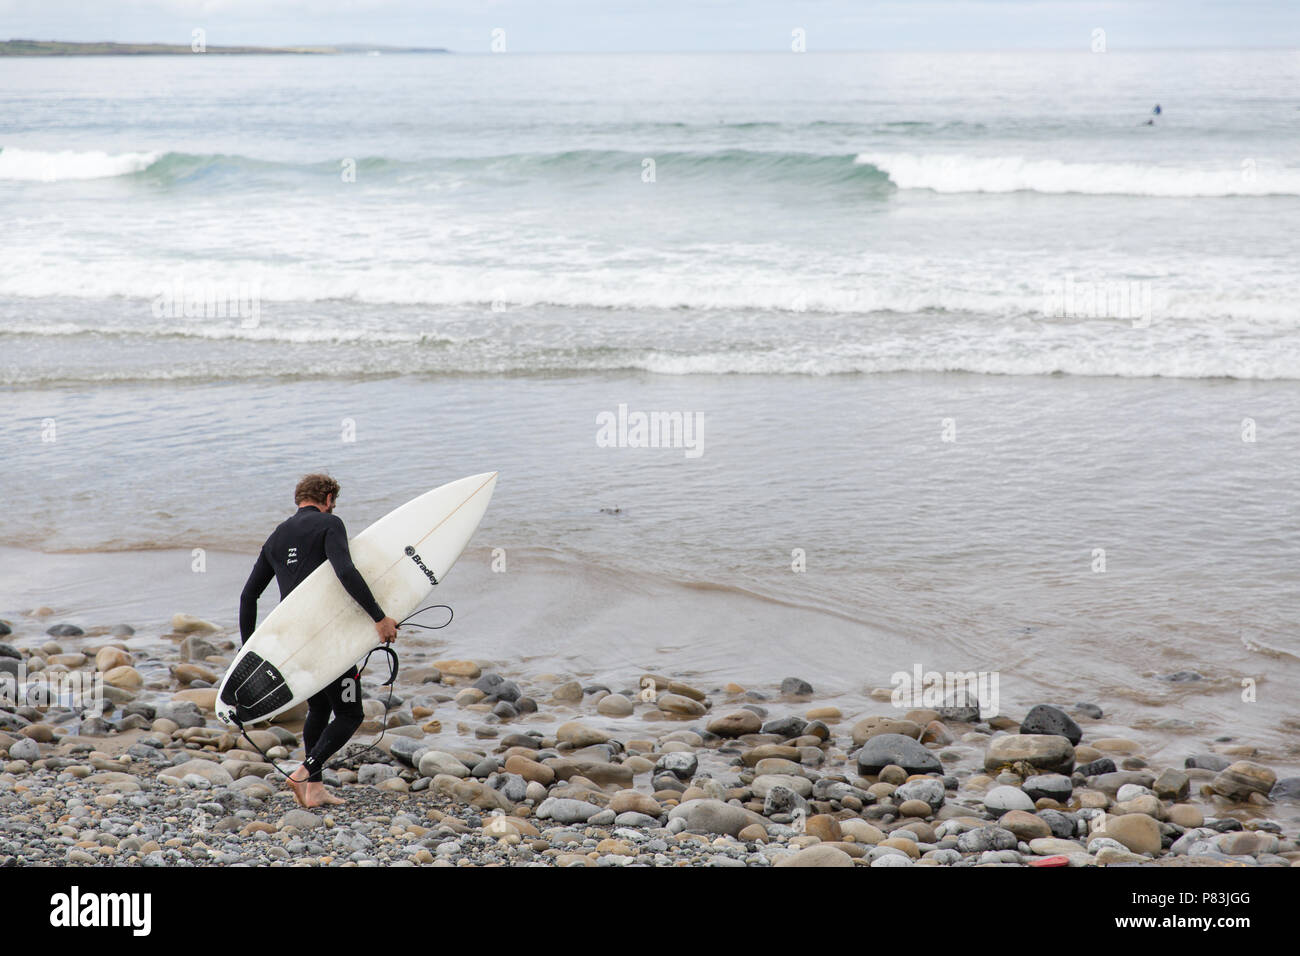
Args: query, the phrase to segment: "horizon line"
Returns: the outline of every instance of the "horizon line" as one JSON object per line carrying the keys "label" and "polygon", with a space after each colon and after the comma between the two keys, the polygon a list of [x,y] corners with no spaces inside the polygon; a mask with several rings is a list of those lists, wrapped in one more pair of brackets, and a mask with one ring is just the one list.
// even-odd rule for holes
{"label": "horizon line", "polygon": [[[226,55],[259,55],[259,51],[280,56],[315,56],[326,50],[336,50],[343,55],[373,50],[394,55],[451,54],[468,56],[553,55],[715,55],[748,54],[793,55],[860,53],[1076,53],[1092,55],[1109,55],[1114,53],[1169,52],[1207,52],[1300,51],[1300,43],[1268,45],[1127,46],[1098,53],[1077,45],[1066,47],[1025,46],[1021,47],[938,48],[914,47],[853,47],[812,49],[796,53],[788,49],[773,48],[690,49],[533,49],[496,52],[489,50],[463,50],[447,47],[417,45],[403,46],[393,44],[350,40],[339,42],[316,42],[273,44],[251,43],[213,44],[215,50],[251,48],[253,52]],[[49,43],[92,46],[97,45],[184,47],[184,43],[165,41],[90,40],[86,41],[8,37],[0,43]],[[178,51],[153,55],[196,56],[204,53]]]}

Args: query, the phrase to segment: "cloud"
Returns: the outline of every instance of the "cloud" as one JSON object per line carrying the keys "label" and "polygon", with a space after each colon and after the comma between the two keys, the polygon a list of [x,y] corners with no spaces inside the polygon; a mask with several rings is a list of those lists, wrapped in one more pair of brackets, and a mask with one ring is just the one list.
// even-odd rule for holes
{"label": "cloud", "polygon": [[9,36],[49,39],[186,42],[193,27],[204,27],[210,43],[272,44],[356,42],[442,46],[468,51],[487,51],[491,29],[505,28],[511,51],[787,50],[792,27],[805,28],[810,51],[837,49],[1086,49],[1090,30],[1105,28],[1111,49],[1192,46],[1300,46],[1300,4],[1278,0],[985,0],[897,0],[867,3],[862,0],[487,0],[123,0],[93,5],[81,0],[0,0],[0,22]]}

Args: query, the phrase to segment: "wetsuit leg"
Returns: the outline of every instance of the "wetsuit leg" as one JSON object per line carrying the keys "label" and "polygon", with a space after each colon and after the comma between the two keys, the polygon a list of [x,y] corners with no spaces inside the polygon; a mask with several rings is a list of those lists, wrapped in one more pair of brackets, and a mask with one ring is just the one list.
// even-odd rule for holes
{"label": "wetsuit leg", "polygon": [[[363,721],[364,713],[360,698],[360,679],[358,671],[354,667],[320,693],[327,695],[329,709],[333,711],[334,717],[323,729],[308,751],[304,764],[308,768],[310,781],[320,782],[323,765],[348,742]],[[306,746],[306,727],[304,727],[304,743]]]}
{"label": "wetsuit leg", "polygon": [[315,747],[329,721],[332,710],[328,687],[311,696],[308,700],[308,712],[304,722],[303,733],[304,752],[309,755]]}

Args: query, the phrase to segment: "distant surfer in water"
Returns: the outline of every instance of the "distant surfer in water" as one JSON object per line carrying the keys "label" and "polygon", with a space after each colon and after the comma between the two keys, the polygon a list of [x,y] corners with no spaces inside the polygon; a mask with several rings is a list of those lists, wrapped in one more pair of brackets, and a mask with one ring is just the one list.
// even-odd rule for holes
{"label": "distant surfer in water", "polygon": [[[264,544],[240,597],[241,644],[255,631],[258,599],[273,577],[278,581],[282,600],[327,559],[346,590],[371,617],[381,641],[389,644],[395,639],[397,622],[382,611],[350,556],[345,525],[333,512],[340,485],[329,475],[313,474],[302,477],[295,490],[296,513],[278,526]],[[324,763],[345,745],[361,724],[364,715],[360,697],[360,676],[355,666],[309,699],[303,735],[306,758],[287,780],[297,800],[304,808],[345,802],[326,791],[321,773]]]}

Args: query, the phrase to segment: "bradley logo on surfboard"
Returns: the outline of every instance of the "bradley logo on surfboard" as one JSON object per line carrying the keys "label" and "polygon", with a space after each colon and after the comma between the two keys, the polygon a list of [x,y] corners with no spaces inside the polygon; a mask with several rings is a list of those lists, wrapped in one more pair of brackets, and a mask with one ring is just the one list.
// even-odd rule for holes
{"label": "bradley logo on surfboard", "polygon": [[434,574],[423,562],[413,547],[409,545],[405,547],[405,554],[411,557],[414,562],[421,570],[432,584],[437,585],[438,582]]}

